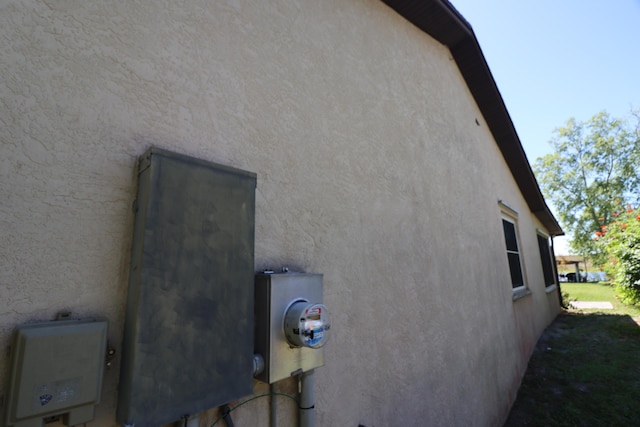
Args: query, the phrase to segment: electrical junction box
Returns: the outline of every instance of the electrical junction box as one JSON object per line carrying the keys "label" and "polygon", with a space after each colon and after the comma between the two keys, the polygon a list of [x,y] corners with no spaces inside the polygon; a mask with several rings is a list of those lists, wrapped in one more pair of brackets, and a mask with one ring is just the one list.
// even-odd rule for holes
{"label": "electrical junction box", "polygon": [[157,427],[249,395],[253,392],[254,237],[256,174],[152,147],[141,157],[138,172],[138,187],[123,342],[116,418],[120,423],[144,427]]}
{"label": "electrical junction box", "polygon": [[255,352],[264,358],[265,368],[256,378],[267,383],[273,383],[310,370],[322,366],[324,362],[322,347],[328,337],[330,326],[327,311],[323,304],[322,274],[312,274],[288,272],[275,274],[257,274],[255,281]]}
{"label": "electrical junction box", "polygon": [[5,404],[5,425],[19,427],[43,427],[45,417],[62,416],[63,423],[69,426],[85,423],[94,418],[94,406],[100,401],[106,352],[107,328],[107,320],[65,320],[21,325],[16,328],[12,348],[10,383]]}

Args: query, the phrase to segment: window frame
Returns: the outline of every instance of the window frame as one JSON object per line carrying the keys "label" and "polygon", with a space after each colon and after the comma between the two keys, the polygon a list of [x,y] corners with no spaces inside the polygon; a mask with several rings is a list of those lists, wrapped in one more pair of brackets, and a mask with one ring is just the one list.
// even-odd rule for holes
{"label": "window frame", "polygon": [[[557,282],[556,271],[554,267],[555,261],[553,254],[551,242],[551,236],[542,230],[540,229],[536,229],[536,234],[541,262],[541,266],[543,271],[543,278],[546,291],[549,292],[553,290],[557,286]],[[541,238],[545,240],[547,253],[546,256],[542,252],[541,242]],[[549,275],[548,279],[546,274],[544,265],[545,261],[545,257],[548,263]],[[547,282],[549,278],[551,282]]]}
{"label": "window frame", "polygon": [[[510,206],[499,199],[502,236],[505,252],[507,256],[507,263],[509,279],[512,291],[512,296],[514,301],[531,294],[527,282],[527,278],[524,260],[522,253],[522,248],[518,222],[518,212]],[[513,274],[509,254],[517,254],[522,285],[514,287]],[[509,250],[507,243],[507,236],[505,233],[505,221],[513,225],[515,242],[517,247],[517,251]]]}

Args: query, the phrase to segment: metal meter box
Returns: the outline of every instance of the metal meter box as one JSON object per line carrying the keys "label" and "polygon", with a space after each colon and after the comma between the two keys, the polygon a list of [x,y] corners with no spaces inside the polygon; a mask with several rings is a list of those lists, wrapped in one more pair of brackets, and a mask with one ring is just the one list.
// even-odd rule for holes
{"label": "metal meter box", "polygon": [[321,304],[323,299],[322,275],[288,272],[275,274],[257,274],[255,281],[256,307],[255,328],[255,352],[259,354],[264,358],[265,370],[255,378],[268,383],[273,383],[297,374],[322,366],[324,361],[322,349],[314,348],[293,346],[289,343],[285,334],[285,315],[288,309],[296,303],[302,301],[314,304]]}
{"label": "metal meter box", "polygon": [[5,425],[19,427],[43,427],[45,417],[62,416],[63,423],[69,426],[88,422],[94,418],[94,406],[100,401],[105,360],[107,335],[107,320],[65,320],[21,325],[16,328],[12,347],[11,376],[5,407]]}
{"label": "metal meter box", "polygon": [[254,235],[256,174],[159,149],[151,148],[140,160],[136,213],[130,271],[118,398],[117,419],[123,424],[133,424],[137,427],[157,427],[251,394],[253,389]]}

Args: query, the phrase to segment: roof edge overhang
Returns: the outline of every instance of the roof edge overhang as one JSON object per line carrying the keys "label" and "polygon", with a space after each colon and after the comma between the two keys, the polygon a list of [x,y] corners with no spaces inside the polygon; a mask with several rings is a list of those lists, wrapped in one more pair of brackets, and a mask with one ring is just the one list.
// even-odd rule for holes
{"label": "roof edge overhang", "polygon": [[460,71],[510,169],[511,172],[531,211],[545,227],[551,236],[565,235],[562,229],[546,203],[530,165],[509,114],[471,26],[448,0],[382,0],[390,7],[414,25],[441,43],[449,48]]}

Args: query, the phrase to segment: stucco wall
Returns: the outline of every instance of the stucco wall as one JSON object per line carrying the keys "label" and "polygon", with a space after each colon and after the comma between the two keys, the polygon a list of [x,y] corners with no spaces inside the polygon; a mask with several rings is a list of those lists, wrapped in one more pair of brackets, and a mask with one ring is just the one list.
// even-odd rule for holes
{"label": "stucco wall", "polygon": [[[135,159],[152,145],[258,173],[256,204],[256,270],[281,266],[324,274],[325,302],[333,312],[333,336],[316,379],[317,425],[498,425],[506,415],[537,336],[558,312],[557,295],[544,290],[535,232],[541,225],[532,217],[448,50],[378,1],[270,1],[116,2],[9,0],[0,5],[0,242],[0,344],[7,345],[14,326],[28,321],[53,319],[58,311],[71,310],[76,317],[105,316],[110,320],[110,341],[117,349],[121,340],[133,219],[131,208],[136,188]],[[519,212],[519,229],[530,296],[513,302],[497,199],[504,199]],[[103,400],[92,426],[114,425],[119,359],[106,373]],[[268,426],[267,402],[262,399],[233,412],[237,425]],[[279,426],[295,425],[295,411],[289,401],[279,402]],[[3,393],[8,359],[0,358]],[[282,390],[294,391],[293,381],[277,385]],[[256,392],[267,391],[266,385],[256,384]]]}

